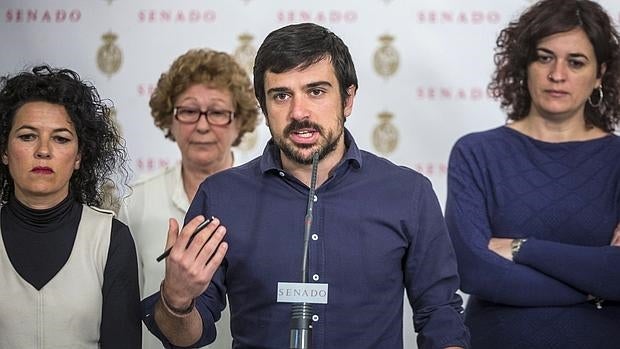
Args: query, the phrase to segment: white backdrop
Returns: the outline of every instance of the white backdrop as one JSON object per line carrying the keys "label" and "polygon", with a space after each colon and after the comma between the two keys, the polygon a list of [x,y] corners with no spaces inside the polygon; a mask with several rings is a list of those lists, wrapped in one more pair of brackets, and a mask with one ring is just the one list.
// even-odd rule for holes
{"label": "white backdrop", "polygon": [[[312,2],[276,0],[175,0],[90,0],[0,0],[0,73],[4,75],[42,63],[71,68],[95,84],[102,97],[112,100],[130,152],[134,175],[152,171],[177,160],[179,155],[176,145],[164,139],[163,134],[153,124],[148,105],[149,96],[159,77],[177,56],[194,47],[207,47],[235,54],[249,68],[254,53],[266,35],[274,29],[291,23],[311,21],[328,27],[348,44],[356,66],[360,86],[353,112],[346,125],[352,132],[361,148],[381,154],[394,162],[419,170],[432,180],[442,206],[445,201],[446,164],[451,146],[463,134],[502,125],[505,118],[497,103],[487,96],[486,87],[493,69],[493,51],[496,36],[502,28],[532,2],[527,0],[364,0],[316,0]],[[244,162],[260,154],[270,134],[262,121],[258,130],[235,150],[236,158]],[[415,348],[410,309],[406,306],[405,323],[405,348]],[[620,0],[600,0],[616,22],[620,22]]]}

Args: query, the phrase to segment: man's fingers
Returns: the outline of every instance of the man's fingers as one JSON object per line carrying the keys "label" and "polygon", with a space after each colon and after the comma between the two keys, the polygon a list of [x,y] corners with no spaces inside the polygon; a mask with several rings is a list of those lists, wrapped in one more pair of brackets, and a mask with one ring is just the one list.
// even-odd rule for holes
{"label": "man's fingers", "polygon": [[170,218],[169,220],[169,224],[167,238],[166,244],[165,248],[166,250],[172,246],[173,246],[177,238],[179,230],[179,227],[177,222],[174,218]]}
{"label": "man's fingers", "polygon": [[226,228],[223,226],[218,226],[208,239],[203,245],[197,256],[196,263],[199,265],[204,266],[212,259],[218,248],[221,244],[226,233]]}
{"label": "man's fingers", "polygon": [[217,247],[214,253],[208,261],[205,267],[205,272],[211,279],[221,264],[225,256],[228,249],[228,242],[222,241]]}
{"label": "man's fingers", "polygon": [[[217,218],[213,218],[211,222],[204,228],[196,234],[194,236],[191,240],[191,242],[187,248],[188,255],[192,256],[196,259],[205,245],[210,239],[213,233],[217,229],[220,224],[220,222]],[[182,242],[186,244],[188,243],[184,241],[190,241],[191,236]],[[190,233],[194,233],[195,229],[194,226]],[[189,228],[189,222],[188,225]]]}

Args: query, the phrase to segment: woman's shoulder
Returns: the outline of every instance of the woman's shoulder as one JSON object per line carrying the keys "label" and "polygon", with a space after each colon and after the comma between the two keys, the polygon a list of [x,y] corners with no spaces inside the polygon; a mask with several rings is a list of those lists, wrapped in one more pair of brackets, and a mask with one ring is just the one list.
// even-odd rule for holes
{"label": "woman's shoulder", "polygon": [[492,129],[481,131],[474,132],[466,134],[458,139],[455,143],[454,148],[465,148],[486,147],[499,141],[505,142],[508,138],[507,136],[510,132],[509,128],[505,126],[501,126]]}

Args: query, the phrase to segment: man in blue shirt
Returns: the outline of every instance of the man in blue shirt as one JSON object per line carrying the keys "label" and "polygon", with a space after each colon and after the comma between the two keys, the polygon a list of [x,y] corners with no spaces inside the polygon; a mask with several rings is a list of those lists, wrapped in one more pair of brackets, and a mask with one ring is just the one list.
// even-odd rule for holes
{"label": "man in blue shirt", "polygon": [[[348,48],[335,34],[318,25],[306,23],[283,27],[269,34],[258,51],[254,69],[254,88],[272,136],[262,156],[244,165],[212,175],[200,187],[186,216],[186,225],[177,236],[179,226],[171,220],[167,247],[173,246],[166,263],[166,274],[160,291],[143,301],[145,325],[168,347],[188,347],[208,344],[215,339],[215,323],[226,305],[226,294],[230,303],[233,348],[290,348],[291,304],[281,297],[290,293],[281,285],[302,281],[302,261],[307,260],[307,284],[293,284],[293,290],[302,290],[304,285],[322,287],[325,297],[311,305],[309,337],[313,348],[323,349],[332,348],[402,348],[403,290],[414,310],[414,324],[420,349],[468,347],[469,335],[462,318],[462,300],[456,293],[459,284],[454,253],[445,226],[439,204],[428,180],[416,172],[359,149],[344,124],[351,113],[358,85],[354,66]],[[206,216],[218,217],[191,241],[191,233]],[[315,153],[318,157],[315,194],[308,199]],[[308,206],[313,207],[310,221],[306,220]],[[308,248],[304,254],[304,235]]]}

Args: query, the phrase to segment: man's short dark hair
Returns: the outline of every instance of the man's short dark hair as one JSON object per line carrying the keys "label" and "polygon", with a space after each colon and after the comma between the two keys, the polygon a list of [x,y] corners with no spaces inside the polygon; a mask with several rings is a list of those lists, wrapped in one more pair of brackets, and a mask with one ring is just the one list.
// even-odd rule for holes
{"label": "man's short dark hair", "polygon": [[354,65],[348,48],[341,39],[328,29],[312,23],[304,23],[286,26],[271,32],[266,38],[260,47],[256,55],[253,73],[255,93],[263,113],[267,116],[264,80],[266,72],[281,73],[295,69],[304,69],[326,58],[330,60],[333,66],[340,88],[341,97],[343,106],[348,95],[348,89],[352,84],[357,91],[358,83]]}

